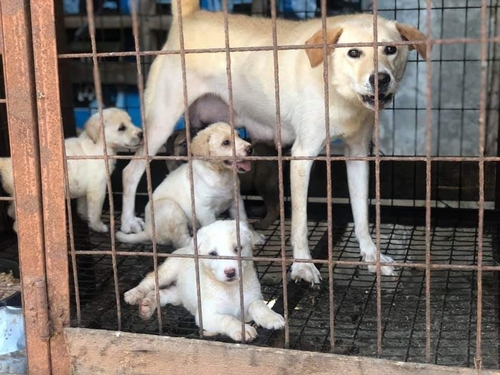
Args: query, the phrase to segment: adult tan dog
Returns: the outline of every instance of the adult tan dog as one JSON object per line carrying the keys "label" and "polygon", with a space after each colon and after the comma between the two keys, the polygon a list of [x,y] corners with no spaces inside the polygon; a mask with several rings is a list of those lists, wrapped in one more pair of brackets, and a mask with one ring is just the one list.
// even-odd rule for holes
{"label": "adult tan dog", "polygon": [[[90,228],[98,232],[108,232],[108,226],[101,221],[102,208],[106,195],[106,184],[107,178],[104,160],[95,159],[81,160],[71,160],[67,161],[68,179],[70,198],[77,198],[77,209],[81,218],[87,221]],[[117,108],[107,108],[102,111],[107,151],[107,155],[116,155],[117,150],[125,148],[130,149],[137,149],[142,142],[143,136],[142,130],[133,124],[127,112]],[[104,155],[104,143],[99,112],[89,118],[85,125],[85,131],[78,137],[69,138],[65,140],[66,156],[89,156]],[[14,185],[11,158],[0,158],[0,173],[4,190],[10,195],[14,195]],[[108,161],[109,167],[109,172],[112,173],[116,164],[115,158]],[[15,219],[15,210],[13,204],[8,207],[8,215]],[[17,233],[17,226],[15,221],[14,229]]]}
{"label": "adult tan dog", "polygon": [[[191,199],[191,187],[195,191],[195,210],[197,222],[203,227],[215,222],[220,214],[228,210],[231,217],[236,218],[236,206],[234,202],[234,179],[231,160],[218,159],[196,160],[192,161],[193,179],[193,188],[191,185],[188,164],[184,164],[169,174],[153,193],[153,204],[155,215],[155,230],[158,243],[163,244],[172,244],[177,248],[186,246],[191,240],[188,228],[192,222]],[[193,139],[191,152],[195,156],[216,156],[232,158],[231,126],[223,122],[213,124],[198,133]],[[151,208],[151,201],[145,208],[145,227],[143,231],[136,233],[129,233],[117,232],[116,236],[119,241],[130,243],[137,243],[150,241],[152,237]],[[252,145],[236,135],[234,144],[237,158],[243,158],[252,154]],[[247,218],[242,198],[238,193],[239,198],[238,207],[239,217],[242,222],[246,222]],[[251,167],[250,161],[237,161],[236,166],[239,172],[248,172]],[[265,237],[251,230],[255,243],[263,243]]]}
{"label": "adult tan dog", "polygon": [[[200,229],[198,233],[198,253],[209,258],[201,259],[199,263],[199,276],[204,335],[224,334],[236,341],[242,340],[239,278],[243,285],[244,316],[246,321],[253,320],[256,324],[268,329],[280,329],[284,327],[284,318],[270,309],[263,301],[259,281],[252,261],[242,260],[242,274],[240,274],[236,255],[238,251],[235,220],[217,221]],[[158,269],[160,305],[182,305],[195,316],[196,324],[200,325],[200,314],[198,310],[196,276],[194,259],[173,257],[166,260]],[[126,302],[133,305],[139,305],[139,314],[144,319],[149,319],[157,308],[155,293],[155,280],[154,273],[149,273],[138,286],[126,292],[124,296]],[[245,257],[252,257],[252,239],[251,230],[245,222],[240,224],[240,233],[241,255]],[[252,341],[257,335],[255,328],[245,323],[245,341]],[[174,254],[194,254],[194,245],[192,241],[189,245],[174,252]],[[210,258],[217,256],[224,256],[230,259],[220,259]]]}
{"label": "adult tan dog", "polygon": [[[409,50],[415,48],[425,58],[424,35],[415,28],[378,17],[377,21],[378,41],[388,43],[408,40],[416,43],[412,45],[379,46],[376,52],[378,56],[378,69],[374,67],[374,47],[332,47],[328,53],[329,85],[329,127],[331,138],[342,138],[345,144],[345,155],[351,157],[366,157],[374,122],[374,103],[377,98],[380,109],[390,103],[404,74]],[[324,122],[325,106],[323,72],[323,48],[319,49],[283,50],[278,52],[281,119],[281,140],[284,145],[292,145],[292,156],[315,157],[327,142]],[[231,65],[234,109],[242,120],[253,141],[275,139],[276,119],[273,52],[269,51],[231,52]],[[155,154],[171,133],[177,120],[184,111],[181,60],[179,54],[159,55],[155,60],[149,76],[145,96],[149,154]],[[205,93],[213,92],[228,103],[226,53],[185,54],[189,104]],[[197,0],[180,0],[183,19],[184,45],[186,49],[225,48],[224,14],[201,11]],[[375,262],[377,250],[369,232],[368,221],[368,161],[347,161],[349,188],[357,236],[364,261]],[[293,258],[310,259],[307,237],[307,195],[312,160],[292,160],[291,165],[292,224]],[[272,46],[272,20],[230,14],[228,20],[230,47]],[[327,43],[344,43],[373,42],[373,16],[364,14],[327,18]],[[122,219],[122,231],[140,231],[144,222],[134,217],[134,197],[139,180],[145,169],[145,161],[133,160],[123,172],[124,191]],[[321,19],[303,22],[277,21],[277,39],[279,45],[316,44],[323,42]],[[292,278],[317,283],[321,277],[313,263],[302,262],[292,264]],[[173,22],[164,50],[179,50],[178,3],[173,1]],[[382,274],[391,275],[394,271],[391,258],[381,254]],[[375,99],[375,84],[378,80],[378,95]],[[375,271],[375,265],[369,265],[369,271]],[[142,148],[138,153],[143,155],[146,150]]]}

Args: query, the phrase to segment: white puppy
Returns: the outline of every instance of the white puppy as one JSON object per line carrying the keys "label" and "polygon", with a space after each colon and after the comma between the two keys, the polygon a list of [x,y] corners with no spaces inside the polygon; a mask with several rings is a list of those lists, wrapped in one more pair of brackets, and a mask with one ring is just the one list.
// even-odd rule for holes
{"label": "white puppy", "polygon": [[[243,285],[244,317],[247,322],[252,321],[267,329],[280,329],[284,327],[284,318],[270,309],[263,301],[259,281],[252,261],[242,260],[242,272],[240,276],[236,255],[238,251],[236,232],[236,220],[218,221],[197,231],[199,255],[234,257],[234,259],[199,259],[199,276],[204,335],[224,334],[236,341],[241,341],[242,337],[239,278]],[[195,316],[196,324],[200,325],[196,284],[195,259],[170,257],[158,269],[160,301],[161,307],[170,304],[183,306]],[[144,319],[150,319],[156,308],[154,273],[150,273],[134,288],[125,293],[125,301],[130,304],[139,306],[139,314]],[[250,229],[246,223],[240,223],[240,234],[241,254],[244,258],[252,256],[252,237]],[[256,329],[245,323],[245,341],[252,341],[257,335]],[[194,245],[192,241],[189,246],[175,251],[174,254],[194,254]]]}
{"label": "white puppy", "polygon": [[[106,194],[106,183],[107,179],[104,159],[99,159],[68,160],[67,165],[70,197],[78,199],[78,212],[82,219],[88,221],[90,228],[98,232],[107,232],[108,228],[101,220],[102,209]],[[127,148],[136,149],[141,145],[143,137],[143,131],[133,124],[129,115],[124,111],[117,108],[103,109],[103,121],[108,155],[116,155],[117,149]],[[89,156],[104,155],[104,142],[102,138],[101,123],[98,112],[89,118],[85,125],[85,131],[78,137],[65,139],[66,156]],[[4,190],[10,195],[14,195],[14,184],[11,158],[0,158],[0,173]],[[112,174],[116,163],[116,159],[109,159],[109,170]],[[8,215],[15,219],[15,210],[12,203],[8,210]],[[17,233],[17,223],[14,221],[14,229]]]}
{"label": "white puppy", "polygon": [[[156,239],[159,244],[172,244],[177,248],[185,246],[191,241],[188,227],[192,223],[191,200],[191,185],[189,175],[189,167],[187,162],[168,175],[153,193]],[[216,221],[219,215],[228,210],[232,219],[236,218],[236,207],[234,199],[234,181],[231,160],[222,160],[223,159],[192,160],[195,201],[195,213],[198,224],[203,227]],[[193,156],[215,156],[232,157],[232,147],[231,126],[225,123],[216,123],[199,132],[193,139],[191,149]],[[152,240],[151,211],[151,201],[145,208],[145,226],[143,232],[127,234],[118,231],[116,236],[119,241],[130,243],[138,243]],[[242,139],[235,132],[235,143],[236,157],[241,158],[252,154],[252,145]],[[238,190],[238,208],[240,220],[246,222],[247,218],[243,202]],[[238,171],[245,172],[249,170],[251,166],[250,161],[236,161]],[[252,231],[256,243],[262,242],[263,237],[259,234]]]}

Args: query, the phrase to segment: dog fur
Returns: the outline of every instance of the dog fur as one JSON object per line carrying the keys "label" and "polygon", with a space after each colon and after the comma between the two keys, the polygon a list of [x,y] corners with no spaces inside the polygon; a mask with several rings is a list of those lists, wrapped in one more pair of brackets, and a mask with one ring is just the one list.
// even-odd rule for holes
{"label": "dog fur", "polygon": [[[188,227],[192,223],[191,200],[191,187],[188,164],[184,164],[168,175],[165,179],[156,189],[153,194],[156,238],[159,244],[172,244],[177,248],[186,246],[191,239]],[[234,200],[234,180],[232,166],[232,162],[228,160],[206,159],[208,160],[193,160],[192,164],[195,201],[196,220],[202,227],[215,222],[220,214],[228,210],[232,218],[236,217],[236,206]],[[216,123],[199,132],[192,142],[192,155],[197,156],[218,156],[232,158],[231,126],[224,123]],[[151,201],[145,208],[145,229],[138,233],[127,234],[120,231],[115,235],[119,241],[130,243],[138,243],[152,240],[151,211]],[[235,140],[236,158],[243,158],[252,154],[252,145],[236,135]],[[248,221],[242,200],[238,188],[238,209],[240,221]],[[246,171],[250,169],[250,161],[237,161],[237,167]],[[261,243],[263,238],[260,234],[254,233],[256,243]]]}
{"label": "dog fur", "polygon": [[[218,256],[234,257],[234,259],[199,259],[199,276],[204,335],[209,336],[219,334],[226,335],[236,341],[242,341],[241,312],[239,299],[240,288],[238,280],[241,279],[243,286],[244,316],[246,322],[253,321],[258,325],[268,329],[280,329],[284,327],[284,318],[270,309],[263,301],[259,281],[252,261],[242,259],[242,274],[240,275],[236,255],[238,251],[236,232],[236,220],[217,221],[200,229],[197,233],[198,254],[206,256]],[[168,304],[184,306],[189,312],[195,316],[196,324],[200,325],[197,297],[195,263],[194,258],[182,258],[170,257],[158,269],[160,305],[164,306]],[[139,314],[144,319],[149,319],[156,309],[155,282],[154,273],[149,273],[138,286],[126,292],[124,296],[126,302],[133,305],[139,305]],[[240,223],[240,233],[241,255],[245,257],[252,257],[252,237],[250,229],[246,223]],[[255,328],[245,323],[245,341],[252,341],[257,335]],[[173,254],[194,254],[194,242],[174,252]]]}
{"label": "dog fur", "polygon": [[[82,160],[68,160],[67,167],[70,198],[76,198],[79,216],[88,222],[90,228],[98,232],[107,232],[109,227],[101,221],[102,209],[106,194],[106,169],[104,160],[94,159]],[[125,148],[132,149],[137,149],[142,142],[142,130],[133,124],[127,112],[117,108],[108,108],[103,110],[103,121],[108,155],[116,155],[117,150]],[[89,118],[85,125],[85,131],[78,137],[65,139],[66,156],[89,156],[104,155],[104,141],[102,137],[100,114],[96,113]],[[14,186],[12,164],[11,158],[0,158],[0,173],[4,190],[10,195],[14,195]],[[110,159],[108,162],[110,174],[115,169],[116,159]],[[15,219],[15,208],[13,202],[8,209],[9,216]],[[17,233],[17,224],[15,220],[13,228]]]}
{"label": "dog fur", "polygon": [[[346,157],[367,157],[374,121],[374,107],[376,99],[380,109],[389,104],[404,74],[409,50],[415,48],[425,58],[426,54],[425,37],[417,28],[381,18],[376,18],[378,42],[396,43],[409,40],[412,44],[393,46],[379,46],[376,51],[372,46],[344,47],[336,44],[365,42],[373,43],[373,15],[358,14],[327,18],[327,33],[323,35],[321,19],[315,19],[302,22],[278,20],[276,26],[278,45],[315,45],[327,42],[329,128],[331,137],[344,139]],[[292,145],[292,157],[313,157],[318,155],[327,141],[325,128],[324,51],[322,48],[278,50],[281,126],[281,141],[283,145]],[[232,89],[234,110],[241,117],[252,140],[276,140],[276,124],[274,55],[271,51],[231,52]],[[181,59],[177,54],[164,54],[155,59],[148,78],[145,100],[149,149],[141,148],[137,154],[156,154],[173,130],[176,122],[184,111]],[[215,93],[228,103],[229,95],[227,86],[226,53],[185,54],[188,100],[189,104],[206,93]],[[184,49],[225,48],[224,13],[200,11],[198,0],[180,0],[183,20]],[[368,219],[368,189],[369,167],[367,161],[349,160],[347,164],[348,182],[357,238],[363,260],[374,263],[377,258],[377,249],[369,232]],[[293,256],[297,259],[310,259],[307,224],[307,196],[312,160],[291,160],[290,172],[292,203],[292,236]],[[272,20],[238,15],[228,15],[230,47],[273,46]],[[121,229],[125,232],[140,231],[144,222],[134,217],[134,198],[138,183],[145,169],[145,161],[133,160],[125,169],[123,175],[124,191]],[[291,277],[315,283],[320,282],[320,275],[313,263],[301,262],[292,264]],[[172,1],[173,21],[164,50],[179,50],[178,1]],[[382,275],[392,275],[394,270],[391,257],[380,254]],[[368,269],[374,273],[377,267],[370,263]],[[375,70],[374,53],[378,56],[378,66]]]}

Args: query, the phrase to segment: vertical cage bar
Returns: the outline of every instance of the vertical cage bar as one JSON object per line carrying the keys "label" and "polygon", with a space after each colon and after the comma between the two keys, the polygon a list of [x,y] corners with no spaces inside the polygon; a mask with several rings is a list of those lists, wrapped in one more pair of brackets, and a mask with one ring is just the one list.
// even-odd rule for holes
{"label": "vertical cage bar", "polygon": [[432,80],[431,57],[431,45],[428,40],[432,38],[432,4],[431,0],[426,0],[426,12],[427,32],[426,55],[426,177],[425,222],[425,242],[426,246],[425,253],[425,263],[426,267],[425,271],[426,311],[426,361],[430,363],[431,357],[431,303],[430,299],[431,277],[431,186],[431,163],[432,141]]}
{"label": "vertical cage bar", "polygon": [[274,75],[276,118],[276,140],[275,144],[278,152],[278,172],[280,215],[280,232],[281,270],[283,293],[283,310],[285,322],[284,333],[284,347],[288,349],[290,341],[289,315],[288,306],[287,268],[286,261],[285,221],[284,200],[283,162],[282,157],[281,128],[280,86],[279,83],[279,59],[277,47],[278,43],[277,38],[277,28],[276,24],[277,14],[277,0],[270,0],[271,14],[272,29]]}
{"label": "vertical cage bar", "polygon": [[482,291],[483,285],[482,281],[483,271],[483,242],[484,220],[484,205],[485,201],[484,190],[484,165],[486,118],[487,73],[488,69],[487,59],[488,55],[488,35],[487,6],[488,0],[481,0],[481,58],[480,97],[479,132],[479,160],[478,164],[479,170],[479,197],[478,228],[477,287],[476,345],[475,366],[476,370],[481,370],[482,366]]}
{"label": "vertical cage bar", "polygon": [[52,370],[55,374],[70,374],[69,360],[63,333],[63,328],[69,325],[69,275],[67,249],[65,195],[65,179],[64,136],[62,131],[61,108],[60,104],[58,66],[54,2],[35,2],[31,1],[31,13],[36,90],[40,148],[40,163],[41,183],[43,202],[43,215],[46,269],[47,275],[48,301],[50,305],[50,319],[53,332],[50,342]]}
{"label": "vertical cage bar", "polygon": [[41,196],[38,136],[36,118],[36,106],[33,95],[35,91],[32,52],[32,42],[30,38],[29,5],[28,0],[0,0],[0,15],[2,19],[4,50],[3,58],[9,132],[15,184],[16,210],[19,237],[18,244],[22,283],[28,370],[30,374],[45,375],[51,374],[49,339],[50,338],[44,253],[43,220]]}
{"label": "vertical cage bar", "polygon": [[99,119],[101,126],[101,134],[103,141],[103,162],[105,163],[107,191],[110,209],[110,222],[109,231],[111,243],[113,275],[115,294],[117,313],[117,328],[120,332],[122,323],[120,298],[118,281],[118,277],[116,255],[114,210],[114,206],[112,194],[111,177],[106,139],[104,126],[103,109],[103,101],[102,88],[97,55],[96,34],[94,7],[93,0],[87,0],[86,4],[89,34],[91,41],[94,83],[95,91],[98,107]]}
{"label": "vertical cage bar", "polygon": [[[375,224],[376,234],[376,292],[377,326],[377,355],[380,356],[382,351],[382,320],[381,297],[381,276],[380,253],[380,227],[381,223],[380,204],[380,150],[379,121],[380,109],[378,100],[374,100],[374,130],[375,135],[374,140],[375,168],[375,202],[376,220]],[[374,56],[374,92],[375,98],[379,98],[378,55],[378,0],[373,0],[373,42]]]}
{"label": "vertical cage bar", "polygon": [[[147,133],[146,128],[146,121],[144,99],[144,85],[140,54],[139,29],[139,23],[137,10],[140,5],[140,1],[131,1],[132,7],[131,11],[134,42],[134,46],[137,72],[137,82],[140,101],[141,123],[142,123],[144,138],[144,147],[147,152],[145,152],[146,164],[146,179],[148,198],[149,202],[151,202],[150,209],[153,259],[153,268],[155,283],[155,298],[157,306],[160,307],[160,298],[159,291],[160,289],[158,277],[158,263],[157,248],[156,231],[155,216],[153,200],[153,193],[150,163],[148,159],[149,155],[149,150]],[[157,317],[159,330],[159,334],[162,334],[162,322],[161,309],[157,308]]]}

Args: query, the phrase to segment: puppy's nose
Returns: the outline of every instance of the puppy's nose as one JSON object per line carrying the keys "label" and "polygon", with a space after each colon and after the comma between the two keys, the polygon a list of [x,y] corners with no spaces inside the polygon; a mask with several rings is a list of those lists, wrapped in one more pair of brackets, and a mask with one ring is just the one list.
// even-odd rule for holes
{"label": "puppy's nose", "polygon": [[252,155],[254,150],[252,145],[249,145],[246,149],[247,156],[248,155]]}
{"label": "puppy's nose", "polygon": [[[378,74],[377,72],[378,78],[378,83],[379,89],[380,91],[384,91],[388,88],[389,84],[391,81],[391,77],[388,73],[380,72]],[[369,76],[369,81],[372,87],[375,87],[375,75],[373,74]]]}
{"label": "puppy's nose", "polygon": [[225,275],[229,278],[232,278],[236,276],[236,270],[233,268],[228,268],[224,270]]}
{"label": "puppy's nose", "polygon": [[138,134],[138,137],[141,141],[143,138],[143,133],[141,130]]}

